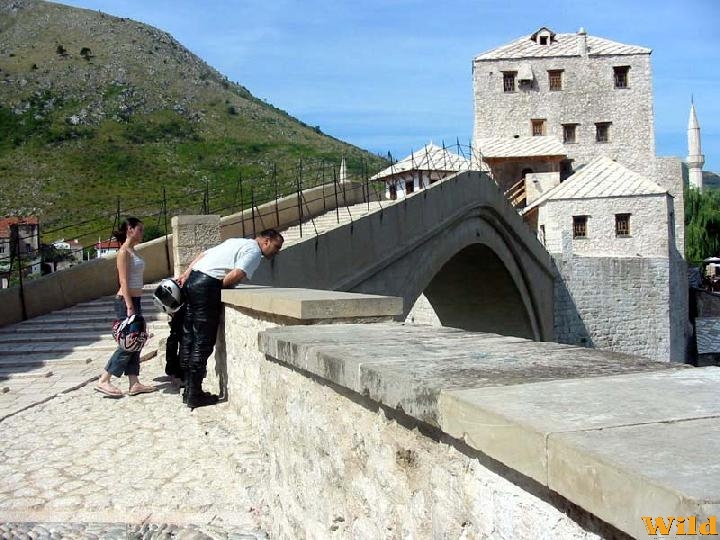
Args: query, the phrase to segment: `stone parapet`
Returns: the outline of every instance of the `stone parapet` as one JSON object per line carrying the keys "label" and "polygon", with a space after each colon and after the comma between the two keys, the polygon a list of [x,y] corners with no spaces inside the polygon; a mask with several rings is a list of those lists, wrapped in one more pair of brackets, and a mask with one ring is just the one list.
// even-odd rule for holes
{"label": "stone parapet", "polygon": [[185,270],[198,254],[220,243],[220,216],[214,215],[198,215],[192,216],[185,215],[181,216],[174,216],[171,221],[174,242],[173,247],[174,275],[179,275]]}
{"label": "stone parapet", "polygon": [[372,323],[380,321],[389,321],[403,313],[402,298],[331,291],[290,288],[274,288],[261,286],[241,285],[233,289],[222,290],[222,298],[225,308],[215,352],[208,361],[207,384],[230,402],[237,411],[249,420],[253,427],[258,428],[258,421],[263,417],[260,400],[263,390],[261,382],[260,368],[266,357],[257,348],[258,334],[264,330],[278,326],[329,324],[348,322],[361,323]]}
{"label": "stone parapet", "polygon": [[401,298],[335,291],[316,290],[297,288],[274,288],[248,285],[222,291],[222,299],[225,304],[254,312],[265,318],[282,318],[293,324],[307,324],[321,321],[373,319],[390,318],[402,315],[403,306]]}
{"label": "stone parapet", "polygon": [[[642,516],[696,516],[698,523],[720,511],[720,486],[713,449],[720,445],[718,386],[720,369],[690,367],[645,360],[634,356],[445,328],[416,327],[390,324],[271,328],[260,334],[260,351],[268,355],[257,371],[264,388],[259,400],[259,434],[271,458],[269,497],[275,497],[273,516],[284,516],[272,527],[279,535],[316,534],[340,528],[347,534],[371,537],[385,530],[406,531],[417,537],[482,537],[503,531],[504,537],[584,538],[647,534]],[[312,485],[314,493],[330,493],[324,504],[301,493]],[[568,501],[580,507],[566,515]]]}

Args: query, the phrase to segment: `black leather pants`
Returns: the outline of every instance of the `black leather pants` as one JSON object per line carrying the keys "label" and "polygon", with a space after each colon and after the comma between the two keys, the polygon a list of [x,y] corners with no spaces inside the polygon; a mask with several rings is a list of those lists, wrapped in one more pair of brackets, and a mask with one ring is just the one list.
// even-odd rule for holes
{"label": "black leather pants", "polygon": [[171,316],[169,323],[170,329],[170,333],[167,339],[166,346],[166,360],[165,373],[170,376],[182,379],[184,379],[184,374],[180,359],[180,346],[182,337],[184,322],[186,308],[184,306]]}
{"label": "black leather pants", "polygon": [[186,311],[183,326],[183,332],[181,344],[181,365],[186,375],[195,376],[201,380],[205,377],[207,368],[207,360],[214,348],[220,319],[222,281],[211,277],[201,272],[192,271],[184,286],[186,298]]}

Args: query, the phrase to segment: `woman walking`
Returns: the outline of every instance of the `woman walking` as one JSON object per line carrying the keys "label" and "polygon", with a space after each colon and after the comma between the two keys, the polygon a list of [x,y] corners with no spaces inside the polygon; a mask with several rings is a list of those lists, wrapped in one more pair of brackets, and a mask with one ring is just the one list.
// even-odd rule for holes
{"label": "woman walking", "polygon": [[[144,260],[135,252],[134,247],[142,241],[143,233],[143,223],[135,217],[127,217],[115,233],[115,237],[122,245],[117,254],[116,263],[120,287],[115,298],[115,309],[117,319],[122,320],[132,315],[141,315],[141,299],[143,283]],[[132,352],[124,350],[118,347],[109,360],[94,389],[108,397],[118,398],[123,396],[123,392],[111,383],[111,374],[119,378],[123,373],[128,376],[129,382],[128,395],[134,395],[156,391],[157,387],[145,385],[139,382],[140,352]]]}

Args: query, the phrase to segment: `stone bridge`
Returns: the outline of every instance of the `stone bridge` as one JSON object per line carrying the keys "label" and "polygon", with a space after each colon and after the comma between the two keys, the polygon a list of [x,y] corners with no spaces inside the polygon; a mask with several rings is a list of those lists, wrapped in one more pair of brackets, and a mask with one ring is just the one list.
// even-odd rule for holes
{"label": "stone bridge", "polygon": [[361,218],[300,242],[290,242],[271,265],[261,265],[252,284],[359,292],[403,297],[405,317],[423,292],[442,325],[474,331],[493,332],[539,340],[553,340],[553,268],[550,257],[518,215],[508,204],[496,184],[483,173],[465,172],[431,186],[397,203],[382,205]]}

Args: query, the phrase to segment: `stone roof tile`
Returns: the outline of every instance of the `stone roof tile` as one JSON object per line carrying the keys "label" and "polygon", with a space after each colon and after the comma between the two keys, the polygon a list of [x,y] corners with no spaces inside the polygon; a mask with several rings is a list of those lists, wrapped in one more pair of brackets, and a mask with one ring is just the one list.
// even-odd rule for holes
{"label": "stone roof tile", "polygon": [[[476,56],[475,61],[511,59],[540,58],[571,56],[579,56],[578,47],[578,35],[574,33],[554,34],[554,39],[550,45],[541,45],[532,40],[530,35],[524,36],[509,43]],[[592,36],[587,36],[588,55],[626,55],[651,54],[651,49],[644,47],[624,44],[603,38]]]}
{"label": "stone roof tile", "polygon": [[474,170],[470,159],[464,157],[431,143],[418,151],[413,153],[409,156],[372,176],[369,180],[377,180],[395,175],[401,173],[411,171],[438,171],[457,172],[461,171]]}
{"label": "stone roof tile", "polygon": [[500,138],[496,137],[486,138],[477,138],[476,145],[483,158],[531,157],[546,156],[565,156],[567,153],[562,144],[559,140],[552,136],[527,136],[525,137],[508,137]]}
{"label": "stone roof tile", "polygon": [[523,214],[549,200],[602,198],[666,194],[667,191],[648,178],[627,168],[619,163],[605,156],[601,156],[596,158],[556,187],[546,193],[524,209]]}

